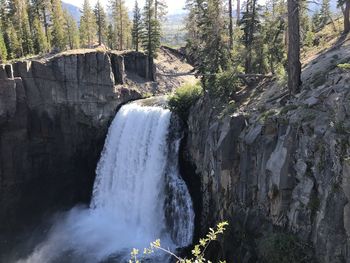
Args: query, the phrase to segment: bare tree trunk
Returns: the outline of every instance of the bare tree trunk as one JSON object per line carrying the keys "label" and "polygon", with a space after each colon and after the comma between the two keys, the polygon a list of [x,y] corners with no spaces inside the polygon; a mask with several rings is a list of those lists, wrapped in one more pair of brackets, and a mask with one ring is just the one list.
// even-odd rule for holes
{"label": "bare tree trunk", "polygon": [[344,17],[344,32],[342,33],[346,34],[350,32],[350,18],[349,20],[350,12],[350,0],[346,0],[345,2]]}
{"label": "bare tree trunk", "polygon": [[232,0],[229,0],[229,29],[230,45],[230,50],[234,49],[233,48],[233,26],[232,9]]}
{"label": "bare tree trunk", "polygon": [[300,91],[301,81],[301,73],[300,52],[300,31],[299,24],[300,26],[299,15],[299,10],[300,6],[299,4],[299,0],[288,0],[288,60],[288,89],[291,94],[295,94]]}
{"label": "bare tree trunk", "polygon": [[237,11],[236,15],[237,13],[236,17],[237,15],[237,26],[239,24],[240,20],[240,11],[241,13],[240,8],[241,8],[240,5],[240,0],[237,0],[237,8],[236,13]]}

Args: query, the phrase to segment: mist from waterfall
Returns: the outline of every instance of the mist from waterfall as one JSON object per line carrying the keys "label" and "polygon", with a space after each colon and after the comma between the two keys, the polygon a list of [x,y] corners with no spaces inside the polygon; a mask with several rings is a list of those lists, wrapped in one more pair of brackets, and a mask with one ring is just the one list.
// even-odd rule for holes
{"label": "mist from waterfall", "polygon": [[[194,225],[194,216],[191,199],[186,185],[179,175],[177,158],[178,152],[179,138],[170,138],[169,133],[171,114],[169,110],[154,106],[143,106],[138,103],[132,103],[124,106],[120,109],[110,127],[101,157],[97,167],[92,199],[90,208],[76,207],[60,217],[50,231],[46,240],[37,246],[29,256],[16,262],[38,263],[61,262],[62,257],[67,262],[96,262],[101,262],[114,256],[119,259],[111,262],[120,262],[129,259],[131,249],[148,247],[149,243],[159,238],[166,247],[173,249],[191,244]],[[155,257],[151,262],[161,262]]]}

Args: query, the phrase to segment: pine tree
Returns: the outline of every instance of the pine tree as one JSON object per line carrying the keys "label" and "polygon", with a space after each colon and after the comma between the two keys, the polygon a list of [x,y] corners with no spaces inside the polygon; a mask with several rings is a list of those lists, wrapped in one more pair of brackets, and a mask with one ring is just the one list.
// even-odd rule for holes
{"label": "pine tree", "polygon": [[107,30],[106,15],[102,5],[101,4],[99,0],[98,0],[96,5],[94,11],[97,27],[97,32],[99,45],[100,45],[106,41],[107,37]]}
{"label": "pine tree", "polygon": [[116,32],[114,30],[112,24],[109,24],[107,30],[107,45],[111,50],[116,49],[115,42],[116,37],[114,33]]}
{"label": "pine tree", "polygon": [[186,5],[186,10],[188,10],[188,14],[186,18],[186,25],[185,25],[187,32],[187,40],[186,49],[189,56],[192,60],[193,64],[200,60],[199,56],[200,38],[200,30],[199,26],[200,18],[200,14],[201,14],[198,1],[196,0],[187,0]]}
{"label": "pine tree", "polygon": [[84,0],[83,8],[80,23],[80,29],[79,27],[80,35],[80,42],[83,47],[87,47],[91,48],[93,45],[96,39],[97,32],[96,31],[96,24],[94,15],[92,9],[90,5],[89,0]]}
{"label": "pine tree", "polygon": [[329,22],[330,18],[330,1],[328,0],[322,0],[322,3],[320,13],[320,27],[323,28]]}
{"label": "pine tree", "polygon": [[64,18],[61,1],[59,0],[52,0],[52,41],[51,46],[56,48],[61,51],[62,49],[63,51],[66,47],[66,43],[65,34],[63,28],[64,22]]}
{"label": "pine tree", "polygon": [[245,73],[251,73],[254,71],[253,64],[253,51],[255,43],[257,33],[261,25],[260,24],[259,15],[258,11],[257,0],[247,0],[245,8],[245,12],[243,12],[242,18],[240,22],[240,25],[244,33],[242,38],[242,42],[246,48],[245,63]]}
{"label": "pine tree", "polygon": [[166,3],[165,0],[154,0],[155,8],[155,19],[159,21],[164,21],[167,13],[167,8],[168,8]]}
{"label": "pine tree", "polygon": [[286,8],[284,0],[272,0],[266,3],[267,7],[264,14],[263,13],[264,21],[262,27],[262,32],[264,39],[264,44],[267,52],[262,55],[267,58],[269,68],[269,72],[275,74],[277,70],[284,72],[283,71],[283,67],[286,61],[286,52],[284,42],[284,36],[286,28],[286,22],[284,18],[284,14],[286,13]]}
{"label": "pine tree", "polygon": [[23,53],[22,52],[22,47],[20,42],[16,31],[13,25],[14,24],[9,24],[9,25],[6,31],[6,36],[5,41],[8,53],[8,57],[11,59],[20,57]]}
{"label": "pine tree", "polygon": [[4,36],[1,25],[0,28],[0,63],[2,63],[6,62],[8,54],[7,55],[7,50],[4,39]]}
{"label": "pine tree", "polygon": [[48,48],[47,52],[50,48],[51,40],[51,34],[49,26],[49,20],[51,16],[52,18],[52,9],[51,0],[31,0],[32,2],[32,6],[33,12],[37,14],[36,15],[44,27],[46,39],[46,41],[48,44]]}
{"label": "pine tree", "polygon": [[160,46],[160,25],[159,21],[155,17],[155,4],[154,0],[146,0],[143,12],[143,28],[141,36],[141,40],[142,46],[148,56],[148,60],[149,72],[153,71],[153,58],[157,57],[157,51]]}
{"label": "pine tree", "polygon": [[133,11],[134,15],[133,19],[132,38],[133,48],[137,51],[139,51],[140,39],[142,27],[141,18],[141,11],[139,7],[138,8],[138,4],[137,0],[135,2],[135,6]]}
{"label": "pine tree", "polygon": [[309,15],[309,10],[307,6],[308,5],[308,1],[306,0],[300,0],[300,6],[299,10],[300,18],[300,39],[302,46],[305,46],[309,40],[307,39],[310,33],[311,31],[312,33],[312,24],[311,19]]}
{"label": "pine tree", "polygon": [[228,69],[229,59],[229,47],[227,31],[227,27],[225,23],[227,20],[221,0],[190,0],[186,2],[189,9],[189,16],[187,19],[189,34],[188,48],[190,49],[190,54],[193,55],[195,61],[195,67],[202,76],[202,81],[205,87],[206,87],[210,90],[214,83],[216,78],[216,74]]}
{"label": "pine tree", "polygon": [[28,14],[28,6],[26,0],[12,0],[7,2],[8,14],[9,22],[13,24],[17,37],[20,46],[20,52],[19,56],[24,56],[33,53],[33,45],[32,38],[30,30]]}
{"label": "pine tree", "polygon": [[128,14],[127,8],[126,8],[124,0],[111,0],[110,5],[111,3],[112,13],[112,19],[113,23],[114,35],[116,38],[116,45],[117,49],[122,50],[128,48],[129,48],[128,43],[128,39],[131,35],[131,25]]}
{"label": "pine tree", "polygon": [[71,14],[66,10],[64,10],[64,17],[65,21],[64,26],[64,30],[66,33],[66,43],[68,43],[70,49],[75,49],[79,48],[79,32],[77,24],[75,20]]}
{"label": "pine tree", "polygon": [[148,56],[152,59],[156,57],[157,55],[157,51],[160,46],[160,24],[158,20],[156,20],[155,11],[155,4],[154,0],[146,0],[143,13],[143,30],[141,38],[142,44],[142,45]]}
{"label": "pine tree", "polygon": [[34,39],[33,37],[34,45],[34,50],[36,54],[43,53],[45,53],[48,49],[48,45],[46,36],[41,23],[40,22],[38,17],[36,16],[35,15],[33,22],[33,33]]}

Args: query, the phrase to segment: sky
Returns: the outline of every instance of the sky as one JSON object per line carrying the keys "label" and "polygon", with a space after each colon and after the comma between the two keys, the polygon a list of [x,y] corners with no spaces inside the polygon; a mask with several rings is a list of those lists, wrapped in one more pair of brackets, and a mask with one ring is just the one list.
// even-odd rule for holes
{"label": "sky", "polygon": [[[168,7],[168,13],[171,14],[175,14],[183,11],[184,5],[185,7],[185,1],[187,0],[166,0]],[[82,6],[84,0],[64,0],[62,1],[80,7]],[[128,7],[131,12],[134,6],[135,0],[125,0],[125,2]],[[107,6],[108,0],[99,0],[106,6]],[[144,0],[138,0],[140,6],[142,7],[144,4]],[[98,1],[96,0],[90,0],[90,4],[93,5]]]}

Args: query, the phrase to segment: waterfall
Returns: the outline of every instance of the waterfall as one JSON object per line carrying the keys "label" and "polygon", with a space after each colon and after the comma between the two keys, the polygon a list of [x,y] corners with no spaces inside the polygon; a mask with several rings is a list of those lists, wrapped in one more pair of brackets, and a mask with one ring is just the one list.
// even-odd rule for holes
{"label": "waterfall", "polygon": [[[143,106],[139,103],[131,103],[122,107],[116,115],[109,129],[103,151],[97,167],[92,200],[89,208],[76,207],[61,218],[51,231],[47,240],[37,247],[33,253],[26,259],[18,262],[56,262],[63,255],[70,258],[79,258],[81,262],[99,262],[107,259],[112,255],[119,255],[124,253],[127,257],[119,257],[118,262],[128,259],[131,248],[147,248],[150,242],[160,238],[166,248],[184,247],[191,244],[194,224],[194,216],[191,199],[187,188],[178,171],[178,151],[180,138],[178,133],[171,133],[171,112],[161,107],[155,106]],[[151,262],[165,262],[155,259]]]}

